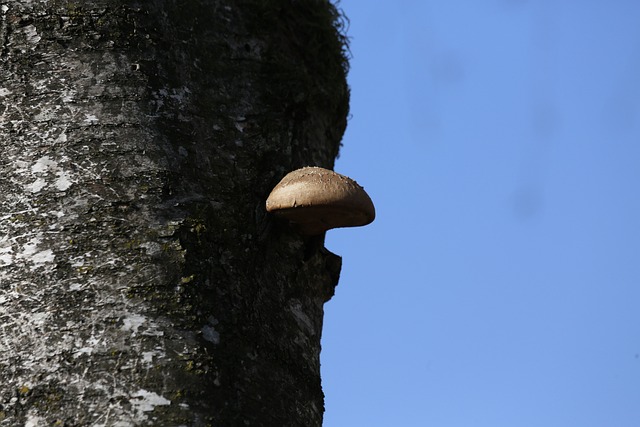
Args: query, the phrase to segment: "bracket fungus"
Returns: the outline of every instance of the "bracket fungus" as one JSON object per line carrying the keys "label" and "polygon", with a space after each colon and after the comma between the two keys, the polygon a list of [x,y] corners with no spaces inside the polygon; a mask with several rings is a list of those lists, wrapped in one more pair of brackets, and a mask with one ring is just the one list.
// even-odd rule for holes
{"label": "bracket fungus", "polygon": [[301,234],[309,236],[319,235],[332,228],[362,226],[371,223],[375,217],[375,209],[373,203],[365,190],[352,179],[329,170],[318,167],[305,167],[289,173],[274,187],[266,201],[266,210],[282,218],[289,220],[292,227]]}

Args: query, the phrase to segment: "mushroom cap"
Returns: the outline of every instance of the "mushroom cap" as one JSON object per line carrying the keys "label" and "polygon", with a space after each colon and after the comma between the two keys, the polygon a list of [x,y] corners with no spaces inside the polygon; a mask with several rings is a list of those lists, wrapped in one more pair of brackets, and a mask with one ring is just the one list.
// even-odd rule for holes
{"label": "mushroom cap", "polygon": [[274,187],[266,202],[266,211],[289,220],[294,228],[302,234],[307,235],[317,235],[332,228],[361,226],[371,223],[375,218],[375,208],[370,198],[362,187],[352,179],[329,170],[318,167],[305,167],[289,173]]}

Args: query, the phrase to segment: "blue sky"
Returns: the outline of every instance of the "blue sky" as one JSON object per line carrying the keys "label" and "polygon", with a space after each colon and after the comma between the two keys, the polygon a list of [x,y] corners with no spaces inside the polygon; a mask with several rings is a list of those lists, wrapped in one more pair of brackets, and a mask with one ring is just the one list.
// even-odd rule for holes
{"label": "blue sky", "polygon": [[342,0],[340,5],[350,20],[352,114],[335,171],[351,176],[367,189],[377,207],[377,220],[368,227],[328,231],[326,247],[343,257],[343,271],[335,296],[326,306],[321,360],[326,404],[325,427],[431,426],[446,427],[640,427],[640,2],[629,0],[570,0],[410,1]]}

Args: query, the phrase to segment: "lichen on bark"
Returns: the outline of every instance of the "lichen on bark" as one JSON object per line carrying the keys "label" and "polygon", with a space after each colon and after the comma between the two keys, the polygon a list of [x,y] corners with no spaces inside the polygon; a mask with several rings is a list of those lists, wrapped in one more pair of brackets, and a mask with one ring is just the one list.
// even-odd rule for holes
{"label": "lichen on bark", "polygon": [[328,1],[254,0],[131,1],[127,0],[14,0],[0,4],[0,273],[0,425],[291,425],[321,425],[323,407],[318,366],[324,302],[331,296],[339,275],[340,259],[321,248],[309,251],[309,243],[266,215],[263,203],[270,190],[287,171],[306,165],[332,167],[345,126],[348,107],[344,45],[336,9]]}

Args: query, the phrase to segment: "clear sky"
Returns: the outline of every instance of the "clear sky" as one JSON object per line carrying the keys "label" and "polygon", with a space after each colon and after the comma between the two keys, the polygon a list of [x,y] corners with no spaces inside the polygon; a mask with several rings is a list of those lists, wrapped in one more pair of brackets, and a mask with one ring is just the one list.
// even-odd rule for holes
{"label": "clear sky", "polygon": [[325,246],[343,257],[343,273],[334,298],[327,304],[321,360],[326,403],[325,427],[433,426],[446,427],[640,427],[640,0],[556,0],[420,1],[344,0],[339,4],[350,20],[352,113],[336,171],[351,176],[367,189],[377,207],[377,220],[368,227],[329,231]]}

